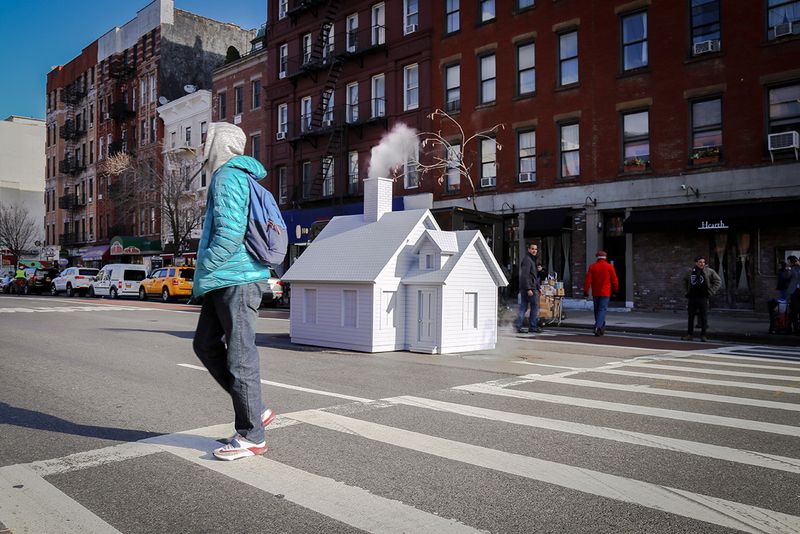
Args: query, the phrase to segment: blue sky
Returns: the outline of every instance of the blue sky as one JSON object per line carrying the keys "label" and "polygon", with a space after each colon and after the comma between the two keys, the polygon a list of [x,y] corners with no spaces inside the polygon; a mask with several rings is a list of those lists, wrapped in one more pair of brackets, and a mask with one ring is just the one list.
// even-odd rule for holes
{"label": "blue sky", "polygon": [[[113,27],[122,25],[134,17],[137,11],[147,5],[151,0],[0,0],[0,18],[3,30],[0,34],[0,71],[6,81],[0,84],[0,121],[13,114],[45,119],[46,76],[52,66],[66,63],[79,54],[84,47]],[[257,28],[266,20],[266,0],[174,0],[175,7],[214,19],[237,24],[244,28]]]}

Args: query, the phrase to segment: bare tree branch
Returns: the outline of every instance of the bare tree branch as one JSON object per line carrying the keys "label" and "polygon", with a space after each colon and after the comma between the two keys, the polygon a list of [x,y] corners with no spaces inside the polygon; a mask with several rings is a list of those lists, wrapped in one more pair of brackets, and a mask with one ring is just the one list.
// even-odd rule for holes
{"label": "bare tree branch", "polygon": [[35,244],[36,239],[40,236],[40,228],[27,211],[22,206],[15,204],[11,205],[0,203],[0,248],[7,248],[14,257],[14,263],[17,264],[22,254],[31,250]]}

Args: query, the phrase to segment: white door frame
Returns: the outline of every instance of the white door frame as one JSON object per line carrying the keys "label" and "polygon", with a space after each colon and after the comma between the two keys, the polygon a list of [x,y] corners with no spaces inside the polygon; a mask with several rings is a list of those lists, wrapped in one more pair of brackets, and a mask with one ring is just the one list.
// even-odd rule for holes
{"label": "white door frame", "polygon": [[412,286],[410,298],[413,303],[412,316],[412,341],[410,345],[410,350],[418,352],[431,353],[437,353],[440,349],[440,343],[439,339],[441,326],[440,313],[440,288],[433,286]]}

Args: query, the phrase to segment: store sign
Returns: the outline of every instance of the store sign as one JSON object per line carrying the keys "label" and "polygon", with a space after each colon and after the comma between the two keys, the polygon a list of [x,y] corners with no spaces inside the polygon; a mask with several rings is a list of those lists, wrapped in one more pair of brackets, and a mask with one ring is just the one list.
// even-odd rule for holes
{"label": "store sign", "polygon": [[707,221],[702,221],[698,229],[703,230],[710,230],[727,229],[730,227],[724,223],[722,219],[718,221],[720,222],[710,223]]}

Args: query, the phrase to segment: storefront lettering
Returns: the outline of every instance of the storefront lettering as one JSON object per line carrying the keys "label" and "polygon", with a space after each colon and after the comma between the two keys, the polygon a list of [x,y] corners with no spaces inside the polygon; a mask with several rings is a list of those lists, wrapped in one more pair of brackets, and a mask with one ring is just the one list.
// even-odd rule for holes
{"label": "storefront lettering", "polygon": [[729,227],[720,218],[719,222],[714,223],[710,223],[707,221],[702,221],[698,229],[704,230],[711,229],[728,229]]}

